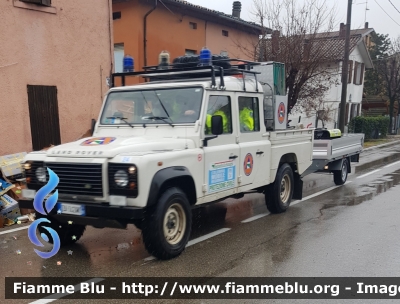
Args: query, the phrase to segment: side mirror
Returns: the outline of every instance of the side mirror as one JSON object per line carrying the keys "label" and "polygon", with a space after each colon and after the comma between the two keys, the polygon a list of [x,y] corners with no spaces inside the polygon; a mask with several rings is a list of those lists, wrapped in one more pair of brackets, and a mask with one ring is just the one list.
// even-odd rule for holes
{"label": "side mirror", "polygon": [[214,135],[221,135],[223,132],[223,121],[222,116],[218,115],[213,115],[211,121],[211,133]]}
{"label": "side mirror", "polygon": [[94,131],[96,123],[96,120],[94,119],[92,119],[91,124],[91,135],[93,136]]}

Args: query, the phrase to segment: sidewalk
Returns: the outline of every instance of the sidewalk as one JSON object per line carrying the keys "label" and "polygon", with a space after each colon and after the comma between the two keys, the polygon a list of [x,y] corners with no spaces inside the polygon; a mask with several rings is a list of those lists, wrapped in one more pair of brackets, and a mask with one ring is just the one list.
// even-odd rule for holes
{"label": "sidewalk", "polygon": [[400,160],[400,136],[393,136],[394,140],[391,142],[379,145],[364,149],[360,156],[360,160],[359,163],[352,163],[352,168],[354,173],[373,167],[378,166],[383,166],[390,162],[394,162],[395,161]]}
{"label": "sidewalk", "polygon": [[[392,145],[399,144],[400,142],[400,135],[388,135],[386,139],[382,139],[386,141],[391,141],[383,144],[380,144],[370,147],[364,149],[364,151],[368,151],[368,150],[377,148],[382,147],[390,146]],[[365,143],[364,144],[365,146]]]}

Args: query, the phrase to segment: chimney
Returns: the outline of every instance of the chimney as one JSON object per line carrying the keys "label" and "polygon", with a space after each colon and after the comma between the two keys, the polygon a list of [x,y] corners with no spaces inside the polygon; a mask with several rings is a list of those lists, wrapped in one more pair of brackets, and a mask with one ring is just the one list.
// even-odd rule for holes
{"label": "chimney", "polygon": [[235,17],[240,18],[241,8],[242,6],[240,1],[234,1],[233,4],[232,16]]}
{"label": "chimney", "polygon": [[369,27],[369,23],[367,22],[365,22],[365,29],[368,29]]}
{"label": "chimney", "polygon": [[344,23],[340,23],[339,38],[345,38],[346,28],[345,24]]}
{"label": "chimney", "polygon": [[274,58],[275,58],[275,54],[276,56],[279,50],[279,43],[280,31],[278,30],[273,30],[271,37],[271,49],[273,57]]}

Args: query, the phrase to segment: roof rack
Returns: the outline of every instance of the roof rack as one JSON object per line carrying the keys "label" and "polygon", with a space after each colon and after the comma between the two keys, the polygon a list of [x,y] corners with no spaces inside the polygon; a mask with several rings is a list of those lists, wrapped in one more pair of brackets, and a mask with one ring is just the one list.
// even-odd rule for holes
{"label": "roof rack", "polygon": [[[220,59],[218,60],[213,60],[215,65],[207,66],[197,66],[187,67],[187,63],[174,63],[173,65],[159,66],[146,66],[143,71],[131,72],[115,73],[111,75],[111,87],[115,87],[115,78],[120,77],[122,86],[125,86],[125,81],[126,77],[133,76],[146,78],[146,81],[156,81],[180,79],[191,79],[211,77],[211,89],[217,89],[216,81],[216,77],[220,76],[220,84],[219,89],[225,89],[224,76],[237,75],[241,75],[243,79],[243,90],[246,91],[245,80],[245,75],[247,74],[254,75],[256,82],[256,90],[258,93],[258,84],[256,75],[261,73],[251,70],[251,66],[258,65],[261,63],[238,59]],[[229,68],[224,68],[216,64],[215,62],[222,63],[229,62]],[[235,64],[231,64],[231,62],[238,62]]]}

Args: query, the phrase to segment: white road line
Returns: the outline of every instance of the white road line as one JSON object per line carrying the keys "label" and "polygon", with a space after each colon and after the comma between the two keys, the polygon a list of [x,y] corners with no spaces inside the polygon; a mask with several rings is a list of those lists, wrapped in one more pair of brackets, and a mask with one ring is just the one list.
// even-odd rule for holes
{"label": "white road line", "polygon": [[[232,229],[230,228],[223,228],[213,232],[197,238],[190,241],[188,243],[186,246],[186,248],[190,246],[194,245],[208,239],[226,232]],[[153,256],[152,256],[145,258],[144,261],[151,261],[157,259]]]}
{"label": "white road line", "polygon": [[263,213],[252,217],[245,220],[241,221],[241,223],[246,223],[251,222],[264,217],[270,214],[269,212],[267,213]]}
{"label": "white road line", "polygon": [[[291,207],[292,206],[305,201],[311,199],[327,192],[331,191],[335,189],[344,186],[342,185],[337,185],[339,186],[334,186],[318,192],[316,193],[303,198],[302,200],[298,200],[291,203]],[[351,183],[353,182],[351,181],[347,181],[344,185]]]}
{"label": "white road line", "polygon": [[358,177],[357,178],[357,179],[362,178],[377,172],[381,170],[382,169],[377,169],[375,170],[365,174]]}
{"label": "white road line", "polygon": [[395,165],[400,163],[400,161],[399,161],[392,163],[385,166],[384,168],[387,168]]}
{"label": "white road line", "polygon": [[[66,296],[71,295],[68,293],[62,293],[58,294],[54,294],[46,297],[42,299],[37,300],[33,302],[28,303],[30,304],[45,304],[50,303],[59,299]],[[97,283],[106,279],[101,278],[95,278],[84,282],[81,283]],[[79,291],[81,286],[80,284],[74,286],[74,290],[75,292]]]}
{"label": "white road line", "polygon": [[144,259],[143,260],[147,262],[147,261],[151,261],[157,259],[153,256],[150,256]]}
{"label": "white road line", "polygon": [[188,247],[196,244],[203,241],[221,234],[226,232],[232,229],[230,228],[223,228],[218,230],[217,230],[213,232],[197,238],[190,241],[188,243],[186,247]]}
{"label": "white road line", "polygon": [[17,228],[11,229],[6,231],[0,232],[0,235],[10,233],[17,231],[24,230],[24,229],[28,229],[30,225],[26,226],[25,226]]}

